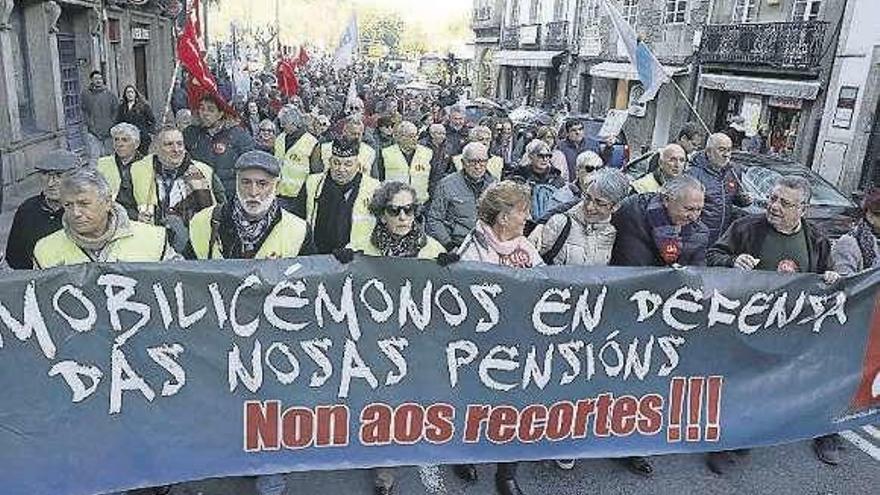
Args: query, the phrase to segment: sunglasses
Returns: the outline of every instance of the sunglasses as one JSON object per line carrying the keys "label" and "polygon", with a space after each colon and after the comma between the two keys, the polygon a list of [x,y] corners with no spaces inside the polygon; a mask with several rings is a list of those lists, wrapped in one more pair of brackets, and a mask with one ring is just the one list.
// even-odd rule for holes
{"label": "sunglasses", "polygon": [[408,216],[413,216],[417,209],[417,205],[413,203],[406,205],[389,205],[385,207],[385,213],[390,216],[394,217],[399,216],[402,212]]}
{"label": "sunglasses", "polygon": [[543,159],[548,159],[552,158],[552,154],[550,153],[539,153],[535,155]]}

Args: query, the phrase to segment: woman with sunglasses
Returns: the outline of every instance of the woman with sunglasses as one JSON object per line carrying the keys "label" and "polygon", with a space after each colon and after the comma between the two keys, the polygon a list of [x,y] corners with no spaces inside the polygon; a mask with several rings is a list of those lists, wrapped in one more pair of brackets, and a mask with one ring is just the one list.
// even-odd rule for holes
{"label": "woman with sunglasses", "polygon": [[526,146],[525,164],[511,173],[508,178],[524,183],[528,186],[531,192],[530,219],[535,220],[542,218],[556,204],[553,199],[557,192],[566,186],[566,182],[561,175],[560,171],[551,165],[552,152],[550,147],[543,141],[535,139]]}
{"label": "woman with sunglasses", "polygon": [[[351,244],[346,255],[334,254],[342,262],[350,261],[351,251],[360,251],[370,256],[400,257],[426,259],[436,259],[440,253],[445,253],[444,247],[437,241],[425,233],[423,224],[417,220],[419,205],[416,201],[416,192],[411,186],[399,182],[384,182],[375,192],[368,208],[376,218],[376,224],[369,239],[359,244]],[[378,495],[390,495],[393,491],[395,480],[393,472],[390,468],[379,468],[375,470],[374,492]]]}

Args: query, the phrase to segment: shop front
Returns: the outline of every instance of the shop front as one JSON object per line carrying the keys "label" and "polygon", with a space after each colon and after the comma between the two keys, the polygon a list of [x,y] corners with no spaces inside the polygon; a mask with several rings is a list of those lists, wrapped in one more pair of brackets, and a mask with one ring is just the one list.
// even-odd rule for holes
{"label": "shop front", "polygon": [[533,106],[549,106],[554,102],[558,94],[560,57],[564,52],[556,51],[502,50],[495,53],[493,57],[493,63],[499,67],[499,97],[518,103]]}

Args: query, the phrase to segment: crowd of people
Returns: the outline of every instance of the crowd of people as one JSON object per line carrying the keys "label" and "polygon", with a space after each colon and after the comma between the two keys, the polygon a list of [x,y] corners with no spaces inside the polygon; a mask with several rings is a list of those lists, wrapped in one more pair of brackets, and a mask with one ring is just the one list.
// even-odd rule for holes
{"label": "crowd of people", "polygon": [[[464,260],[528,269],[545,265],[604,266],[715,266],[733,269],[817,273],[830,285],[843,276],[880,266],[880,251],[874,236],[880,229],[880,191],[870,191],[864,199],[864,218],[834,244],[805,217],[812,193],[809,183],[797,177],[781,177],[771,189],[764,213],[746,214],[743,208],[752,202],[730,160],[734,143],[724,132],[706,136],[693,126],[685,126],[673,141],[650,157],[646,175],[630,178],[586,145],[583,122],[566,120],[559,136],[552,127],[535,128],[525,144],[509,120],[493,116],[469,123],[452,90],[438,96],[414,98],[398,92],[373,70],[357,66],[339,72],[318,60],[302,70],[300,94],[284,102],[277,90],[254,78],[250,98],[238,111],[219,95],[207,94],[194,109],[179,108],[175,120],[157,128],[148,106],[133,86],[126,86],[122,104],[105,88],[102,73],[92,73],[89,98],[83,100],[93,163],[59,149],[37,163],[42,192],[20,205],[10,232],[6,260],[13,269],[41,269],[87,262],[161,262],[182,259],[273,259],[325,253],[346,264],[361,255],[428,259],[445,266]],[[495,484],[501,495],[520,494],[515,462],[498,465]],[[813,441],[819,459],[831,465],[840,462],[839,438],[832,434]],[[744,451],[711,453],[706,460],[710,469],[720,475],[733,469]],[[284,475],[258,476],[257,489],[263,495],[284,493]],[[376,470],[376,494],[390,494],[395,486],[393,469]],[[632,457],[621,461],[636,475],[652,476],[651,458]],[[472,465],[457,465],[452,471],[471,482],[478,476]],[[572,469],[574,460],[558,460],[559,468]]]}

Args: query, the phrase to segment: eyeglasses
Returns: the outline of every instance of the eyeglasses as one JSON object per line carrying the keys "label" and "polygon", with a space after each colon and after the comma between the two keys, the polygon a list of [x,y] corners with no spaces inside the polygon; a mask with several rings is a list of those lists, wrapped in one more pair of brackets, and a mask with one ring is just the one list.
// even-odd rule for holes
{"label": "eyeglasses", "polygon": [[591,203],[600,208],[609,208],[614,205],[609,201],[602,199],[598,198],[586,192],[581,195],[585,203]]}
{"label": "eyeglasses", "polygon": [[274,133],[274,129],[270,128],[260,128],[259,131],[265,133]]}
{"label": "eyeglasses", "polygon": [[791,209],[795,208],[804,204],[803,202],[793,202],[789,200],[782,198],[775,194],[771,194],[768,198],[767,205],[774,203],[779,203],[779,205],[786,209]]}
{"label": "eyeglasses", "polygon": [[407,216],[413,216],[417,208],[417,205],[413,203],[406,205],[389,205],[385,207],[385,213],[390,216],[394,217],[399,216],[402,212]]}
{"label": "eyeglasses", "polygon": [[537,153],[536,156],[543,159],[548,159],[552,158],[552,154],[550,153]]}
{"label": "eyeglasses", "polygon": [[569,129],[568,132],[581,132],[585,129],[582,127],[576,127]]}

